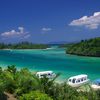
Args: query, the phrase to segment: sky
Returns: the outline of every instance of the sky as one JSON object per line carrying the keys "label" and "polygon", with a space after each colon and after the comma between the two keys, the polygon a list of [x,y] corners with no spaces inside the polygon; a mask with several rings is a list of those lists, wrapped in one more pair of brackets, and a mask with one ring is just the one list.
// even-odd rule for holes
{"label": "sky", "polygon": [[63,42],[74,42],[82,40],[96,37],[100,37],[100,0],[0,0],[0,42],[10,43],[14,43],[23,41],[27,41],[35,43],[44,43]]}

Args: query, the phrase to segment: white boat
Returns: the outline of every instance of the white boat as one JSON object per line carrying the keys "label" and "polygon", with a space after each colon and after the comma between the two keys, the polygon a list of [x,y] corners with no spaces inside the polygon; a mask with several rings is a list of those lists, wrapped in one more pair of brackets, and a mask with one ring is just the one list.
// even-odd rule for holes
{"label": "white boat", "polygon": [[40,71],[42,72],[37,72],[36,75],[37,77],[42,78],[46,77],[50,79],[54,78],[56,75],[53,71]]}
{"label": "white boat", "polygon": [[74,76],[69,78],[67,82],[67,84],[71,86],[72,87],[78,87],[89,82],[88,76],[86,74],[82,74],[80,75]]}
{"label": "white boat", "polygon": [[95,90],[100,90],[100,79],[96,79],[91,86],[92,89]]}

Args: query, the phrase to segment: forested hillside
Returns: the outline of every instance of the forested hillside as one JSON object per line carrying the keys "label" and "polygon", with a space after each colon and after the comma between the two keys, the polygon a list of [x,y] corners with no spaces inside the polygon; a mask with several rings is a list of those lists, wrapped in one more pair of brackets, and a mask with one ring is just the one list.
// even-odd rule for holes
{"label": "forested hillside", "polygon": [[12,44],[8,44],[0,43],[0,49],[44,49],[48,47],[48,45],[42,44],[34,44],[27,42],[20,42],[22,43]]}
{"label": "forested hillside", "polygon": [[79,43],[74,44],[67,48],[66,53],[71,54],[81,55],[86,56],[93,56],[100,57],[100,37],[96,38],[88,40],[83,40]]}

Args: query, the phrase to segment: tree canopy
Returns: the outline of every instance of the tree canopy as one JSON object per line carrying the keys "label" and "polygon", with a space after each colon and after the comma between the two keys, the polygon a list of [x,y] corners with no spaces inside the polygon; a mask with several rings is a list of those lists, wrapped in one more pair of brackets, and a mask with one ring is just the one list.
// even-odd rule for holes
{"label": "tree canopy", "polygon": [[71,54],[79,55],[86,56],[93,56],[100,57],[100,37],[96,38],[87,40],[83,40],[79,43],[74,44],[68,47],[66,51],[66,53]]}
{"label": "tree canopy", "polygon": [[91,91],[85,92],[86,91],[82,92],[83,91],[78,92],[76,88],[73,88],[67,85],[66,82],[60,84],[55,82],[55,79],[60,76],[59,75],[58,73],[57,76],[51,80],[45,77],[40,79],[34,74],[31,72],[26,68],[22,68],[21,70],[17,70],[17,69],[13,64],[12,66],[8,66],[6,69],[2,69],[0,66],[0,100],[7,100],[3,98],[5,97],[4,92],[13,94],[16,98],[16,99],[21,100],[99,100],[100,98],[100,91],[93,91],[91,88]]}
{"label": "tree canopy", "polygon": [[8,44],[0,43],[0,49],[44,49],[48,47],[48,45],[42,44],[35,44],[27,42],[22,42],[20,43],[12,44]]}

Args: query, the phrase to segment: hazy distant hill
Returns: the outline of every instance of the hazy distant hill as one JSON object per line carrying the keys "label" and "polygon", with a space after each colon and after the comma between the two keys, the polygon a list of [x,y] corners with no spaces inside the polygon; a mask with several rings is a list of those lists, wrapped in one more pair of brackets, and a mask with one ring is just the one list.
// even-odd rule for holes
{"label": "hazy distant hill", "polygon": [[58,41],[54,41],[52,42],[47,43],[50,44],[65,44],[69,42],[66,41],[60,41],[56,42]]}
{"label": "hazy distant hill", "polygon": [[52,41],[54,42],[50,42],[46,44],[55,45],[63,45],[75,43],[78,43],[80,41]]}

